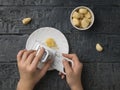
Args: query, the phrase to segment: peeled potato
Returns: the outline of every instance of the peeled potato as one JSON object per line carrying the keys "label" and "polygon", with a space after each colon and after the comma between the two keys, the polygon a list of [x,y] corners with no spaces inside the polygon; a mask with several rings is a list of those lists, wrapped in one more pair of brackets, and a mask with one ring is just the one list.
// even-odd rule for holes
{"label": "peeled potato", "polygon": [[72,14],[71,20],[72,19],[71,21],[73,26],[74,26],[81,29],[82,27],[83,31],[85,28],[86,30],[88,26],[89,27],[92,23],[92,19],[93,20],[91,11],[88,9],[83,7],[79,7],[81,8],[77,8]]}
{"label": "peeled potato", "polygon": [[56,47],[56,44],[53,38],[48,38],[45,42],[47,46],[51,48],[52,47]]}
{"label": "peeled potato", "polygon": [[93,21],[91,19],[87,19],[88,23],[89,22]]}
{"label": "peeled potato", "polygon": [[81,24],[81,20],[79,20],[79,26],[77,26],[81,28],[82,27]]}
{"label": "peeled potato", "polygon": [[81,21],[81,27],[83,28],[87,28],[89,26],[90,22],[85,18]]}
{"label": "peeled potato", "polygon": [[85,13],[85,17],[87,18],[91,18],[91,13],[89,12],[88,11],[86,15]]}
{"label": "peeled potato", "polygon": [[98,43],[96,45],[96,49],[98,52],[102,52],[103,51],[103,47]]}
{"label": "peeled potato", "polygon": [[74,18],[72,20],[72,24],[76,26],[79,26],[80,22],[78,19]]}
{"label": "peeled potato", "polygon": [[24,18],[22,21],[23,24],[25,25],[29,23],[32,19],[30,18]]}
{"label": "peeled potato", "polygon": [[79,13],[80,15],[80,19],[83,19],[84,17],[85,16],[81,13]]}
{"label": "peeled potato", "polygon": [[84,20],[85,20],[90,23],[91,21],[91,19],[85,17]]}
{"label": "peeled potato", "polygon": [[80,18],[80,14],[76,11],[74,12],[73,13],[72,17],[75,18]]}
{"label": "peeled potato", "polygon": [[83,8],[81,8],[80,10],[79,8],[79,13],[86,14],[88,12],[87,9]]}

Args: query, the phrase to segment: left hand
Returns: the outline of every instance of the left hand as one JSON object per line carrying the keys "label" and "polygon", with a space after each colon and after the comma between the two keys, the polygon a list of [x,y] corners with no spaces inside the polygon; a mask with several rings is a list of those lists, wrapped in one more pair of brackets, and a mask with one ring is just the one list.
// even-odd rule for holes
{"label": "left hand", "polygon": [[49,59],[48,62],[46,62],[42,69],[38,69],[37,66],[41,59],[43,55],[44,51],[44,50],[42,47],[38,55],[36,57],[36,51],[32,50],[28,51],[26,50],[22,50],[18,53],[17,57],[18,67],[20,75],[20,79],[18,83],[17,90],[32,90],[37,82],[44,76],[52,63],[51,59],[50,61]]}

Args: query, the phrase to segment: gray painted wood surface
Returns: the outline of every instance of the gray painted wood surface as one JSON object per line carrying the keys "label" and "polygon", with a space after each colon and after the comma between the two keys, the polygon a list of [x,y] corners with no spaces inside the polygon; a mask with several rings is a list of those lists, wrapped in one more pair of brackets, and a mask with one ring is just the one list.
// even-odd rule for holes
{"label": "gray painted wood surface", "polygon": [[[30,33],[31,33],[38,28],[47,26],[54,27],[58,29],[63,33],[64,33],[66,37],[68,40],[70,47],[70,53],[76,53],[79,57],[81,61],[84,64],[82,76],[82,82],[85,90],[120,90],[120,0],[0,0],[0,90],[15,90],[16,88],[17,83],[19,79],[19,75],[16,62],[16,56],[18,51],[25,48],[25,44],[28,37]],[[74,29],[70,23],[69,17],[72,10],[79,5],[84,5],[90,7],[93,11],[95,15],[95,22],[93,26],[87,31],[78,31]],[[48,72],[46,76],[36,85],[35,90],[70,90],[65,80],[61,80],[59,76],[57,71],[50,71],[52,72]],[[21,23],[21,20],[25,17],[30,17],[32,18],[32,22],[26,26]],[[98,53],[95,48],[96,43],[99,43],[103,45],[104,49],[103,53]]]}

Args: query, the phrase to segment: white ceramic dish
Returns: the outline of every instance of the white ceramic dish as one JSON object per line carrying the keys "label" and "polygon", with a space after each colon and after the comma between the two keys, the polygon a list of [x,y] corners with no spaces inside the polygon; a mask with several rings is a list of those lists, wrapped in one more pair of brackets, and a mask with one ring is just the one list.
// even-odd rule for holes
{"label": "white ceramic dish", "polygon": [[[95,19],[94,15],[91,9],[85,6],[79,6],[75,8],[72,12],[70,16],[70,19],[72,26],[78,30],[86,30],[90,28],[93,24]],[[91,14],[92,16],[90,25],[86,28],[81,28],[74,25],[73,26],[72,20],[72,16],[75,11],[79,9],[81,9],[84,8],[88,10]]]}
{"label": "white ceramic dish", "polygon": [[48,38],[53,38],[55,41],[57,45],[58,49],[59,52],[64,53],[69,53],[69,47],[68,42],[65,36],[58,30],[54,28],[48,27],[42,27],[44,28],[40,28],[33,32],[29,37],[26,43],[26,48],[27,50],[31,50],[36,41],[41,42],[46,42],[44,41]]}

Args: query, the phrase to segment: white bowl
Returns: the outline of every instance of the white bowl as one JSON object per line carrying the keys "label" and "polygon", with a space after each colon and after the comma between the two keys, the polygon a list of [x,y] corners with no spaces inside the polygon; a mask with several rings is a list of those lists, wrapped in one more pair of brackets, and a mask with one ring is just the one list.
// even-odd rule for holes
{"label": "white bowl", "polygon": [[[79,30],[87,30],[88,29],[93,25],[94,21],[95,18],[93,13],[91,9],[85,6],[78,6],[80,7],[76,7],[72,12],[70,16],[70,20],[73,27]],[[88,10],[91,14],[91,21],[90,25],[86,28],[76,27],[78,26],[73,25],[72,21],[72,17],[73,13],[79,9],[82,9],[80,8],[84,8]]]}

